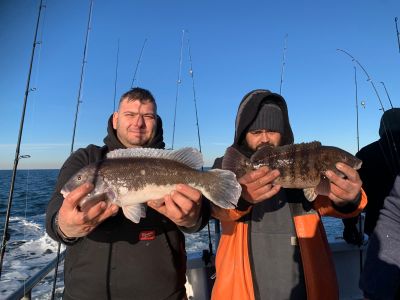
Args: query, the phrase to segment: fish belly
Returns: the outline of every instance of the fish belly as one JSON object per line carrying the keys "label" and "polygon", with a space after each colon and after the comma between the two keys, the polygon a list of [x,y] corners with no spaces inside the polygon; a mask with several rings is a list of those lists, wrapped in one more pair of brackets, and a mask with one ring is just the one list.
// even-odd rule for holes
{"label": "fish belly", "polygon": [[169,194],[176,189],[176,184],[166,185],[162,185],[148,184],[141,189],[135,190],[122,191],[116,202],[121,206],[135,204],[144,203],[150,200],[158,200]]}

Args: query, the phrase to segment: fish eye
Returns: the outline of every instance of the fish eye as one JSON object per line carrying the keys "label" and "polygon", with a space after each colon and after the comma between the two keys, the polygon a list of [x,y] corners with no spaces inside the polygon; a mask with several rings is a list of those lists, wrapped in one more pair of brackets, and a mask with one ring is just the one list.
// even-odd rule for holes
{"label": "fish eye", "polygon": [[77,178],[79,181],[82,179],[81,175],[78,175]]}

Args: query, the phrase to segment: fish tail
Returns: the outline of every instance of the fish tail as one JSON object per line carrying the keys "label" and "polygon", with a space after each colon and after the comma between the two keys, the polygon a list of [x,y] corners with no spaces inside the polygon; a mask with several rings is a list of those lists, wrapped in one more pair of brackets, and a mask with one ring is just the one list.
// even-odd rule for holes
{"label": "fish tail", "polygon": [[239,178],[243,176],[250,168],[250,160],[236,149],[232,147],[228,147],[223,158],[222,165],[222,169],[229,170],[236,174],[237,178]]}
{"label": "fish tail", "polygon": [[241,186],[238,182],[234,173],[228,170],[216,169],[208,171],[216,177],[215,183],[212,187],[205,191],[204,190],[204,195],[212,202],[216,205],[223,208],[227,209],[231,209],[236,207],[239,198],[242,190]]}

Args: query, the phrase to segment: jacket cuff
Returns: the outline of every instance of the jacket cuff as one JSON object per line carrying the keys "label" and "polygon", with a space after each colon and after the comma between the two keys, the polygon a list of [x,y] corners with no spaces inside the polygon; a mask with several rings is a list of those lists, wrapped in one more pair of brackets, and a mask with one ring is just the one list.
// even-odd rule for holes
{"label": "jacket cuff", "polygon": [[53,227],[56,234],[60,242],[61,242],[66,245],[72,245],[76,243],[79,239],[78,237],[67,237],[61,230],[58,223],[58,219],[59,213],[57,212],[53,219]]}
{"label": "jacket cuff", "polygon": [[332,201],[331,200],[333,208],[338,211],[341,213],[348,214],[353,212],[358,209],[361,199],[361,192],[357,195],[356,199],[342,206],[339,206],[337,205]]}
{"label": "jacket cuff", "polygon": [[254,205],[252,204],[244,199],[245,198],[240,197],[238,201],[238,203],[236,209],[239,211],[247,211],[249,208],[250,207]]}

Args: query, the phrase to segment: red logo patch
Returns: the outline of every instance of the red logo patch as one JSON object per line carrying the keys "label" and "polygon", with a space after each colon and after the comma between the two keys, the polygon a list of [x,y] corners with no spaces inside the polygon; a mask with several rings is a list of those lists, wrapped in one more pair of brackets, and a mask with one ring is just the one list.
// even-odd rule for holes
{"label": "red logo patch", "polygon": [[141,231],[139,234],[139,240],[142,241],[154,240],[156,236],[155,230],[151,230],[147,231]]}

